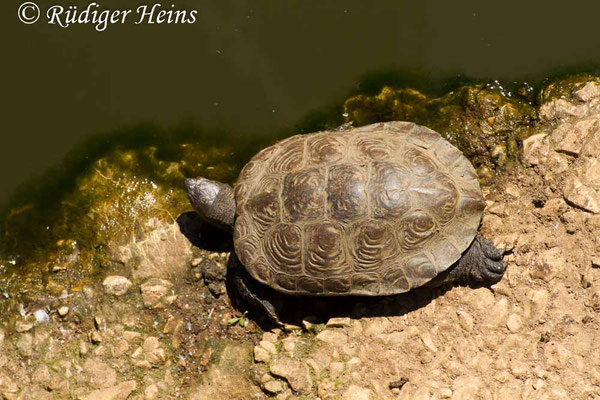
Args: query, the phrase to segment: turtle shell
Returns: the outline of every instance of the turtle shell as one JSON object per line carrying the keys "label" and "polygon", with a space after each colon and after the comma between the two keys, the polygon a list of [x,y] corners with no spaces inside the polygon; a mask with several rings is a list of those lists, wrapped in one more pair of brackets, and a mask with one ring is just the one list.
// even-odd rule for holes
{"label": "turtle shell", "polygon": [[294,136],[265,149],[252,158],[242,171],[235,189],[236,215],[234,234],[235,251],[241,262],[255,279],[284,293],[322,295],[385,295],[401,293],[424,284],[449,267],[461,257],[476,235],[484,207],[482,195],[474,168],[461,152],[438,134],[430,129],[407,122],[388,122],[342,131],[327,131]]}

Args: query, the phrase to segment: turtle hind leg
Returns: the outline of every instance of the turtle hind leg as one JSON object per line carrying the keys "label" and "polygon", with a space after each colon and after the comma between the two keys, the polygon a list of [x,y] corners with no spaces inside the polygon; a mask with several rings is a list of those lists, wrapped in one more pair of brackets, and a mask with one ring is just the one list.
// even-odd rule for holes
{"label": "turtle hind leg", "polygon": [[502,255],[500,251],[496,249],[491,240],[480,236],[477,236],[458,262],[453,266],[433,279],[428,285],[433,287],[445,284],[494,284],[501,280],[505,271],[506,267],[502,261]]}
{"label": "turtle hind leg", "polygon": [[249,309],[255,313],[258,317],[265,319],[267,323],[280,327],[284,326],[279,317],[281,313],[282,305],[281,299],[278,293],[254,280],[249,274],[238,259],[233,251],[230,255],[227,267],[227,285],[228,293],[233,303],[238,309],[243,310]]}

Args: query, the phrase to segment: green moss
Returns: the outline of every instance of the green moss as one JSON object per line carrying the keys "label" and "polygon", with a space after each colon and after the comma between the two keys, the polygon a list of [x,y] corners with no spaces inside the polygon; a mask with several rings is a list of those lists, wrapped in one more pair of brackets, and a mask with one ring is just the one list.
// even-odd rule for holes
{"label": "green moss", "polygon": [[581,73],[579,74],[557,77],[549,81],[543,89],[539,91],[537,98],[538,103],[541,104],[561,98],[571,99],[573,94],[573,93],[582,87],[588,82],[593,81],[600,83],[600,76],[590,73]]}

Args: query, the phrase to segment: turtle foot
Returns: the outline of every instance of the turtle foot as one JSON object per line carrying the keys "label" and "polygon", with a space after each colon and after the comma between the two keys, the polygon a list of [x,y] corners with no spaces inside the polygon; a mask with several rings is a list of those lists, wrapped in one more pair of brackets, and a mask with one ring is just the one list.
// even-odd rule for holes
{"label": "turtle foot", "polygon": [[229,262],[227,266],[228,284],[228,290],[230,297],[237,308],[244,311],[249,310],[259,319],[261,318],[266,320],[266,322],[280,327],[284,326],[278,316],[282,307],[278,295],[268,288],[253,279],[241,264],[234,252],[232,252],[229,258]]}

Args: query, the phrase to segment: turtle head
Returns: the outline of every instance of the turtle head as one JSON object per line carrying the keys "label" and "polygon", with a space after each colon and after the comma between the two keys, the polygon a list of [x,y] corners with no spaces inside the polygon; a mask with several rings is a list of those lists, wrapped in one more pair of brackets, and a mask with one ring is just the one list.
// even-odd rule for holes
{"label": "turtle head", "polygon": [[202,219],[215,226],[229,232],[233,231],[235,212],[235,205],[234,192],[231,186],[223,183],[199,177],[200,178],[186,179],[184,182],[190,202]]}

